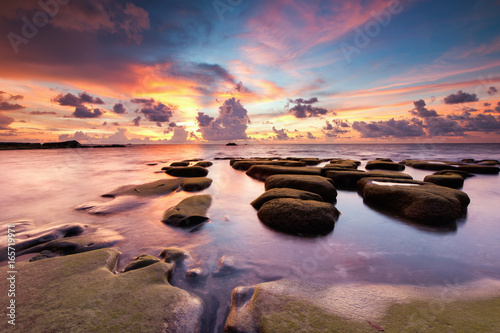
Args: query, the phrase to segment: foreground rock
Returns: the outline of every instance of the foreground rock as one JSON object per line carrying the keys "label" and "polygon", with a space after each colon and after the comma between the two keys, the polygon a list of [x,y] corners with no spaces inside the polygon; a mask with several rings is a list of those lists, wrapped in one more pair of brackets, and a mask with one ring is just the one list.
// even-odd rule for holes
{"label": "foreground rock", "polygon": [[406,168],[403,164],[395,163],[389,160],[375,160],[373,161],[369,161],[366,166],[366,170],[372,170],[377,169],[381,170],[398,171],[402,171]]}
{"label": "foreground rock", "polygon": [[210,161],[200,161],[193,165],[196,166],[204,167],[204,168],[212,166],[214,164]]}
{"label": "foreground rock", "polygon": [[374,171],[366,172],[358,170],[354,171],[327,171],[325,176],[333,180],[333,183],[337,189],[350,190],[356,189],[356,185],[359,180],[363,178],[370,177],[381,177],[395,179],[406,179],[410,180],[413,178],[409,175],[404,173],[387,171]]}
{"label": "foreground rock", "polygon": [[271,200],[279,198],[290,198],[295,199],[308,200],[323,201],[323,198],[318,194],[307,191],[300,190],[296,189],[286,188],[274,188],[267,191],[257,198],[250,204],[257,210],[261,208],[263,204]]}
{"label": "foreground rock", "polygon": [[453,188],[457,189],[463,187],[464,182],[464,178],[460,175],[452,172],[447,173],[430,175],[429,175],[424,178],[424,182],[428,182],[433,183],[437,185]]}
{"label": "foreground rock", "polygon": [[119,196],[131,195],[136,196],[155,196],[166,195],[171,193],[179,188],[184,180],[178,179],[164,179],[148,183],[137,185],[128,185],[122,186],[101,196],[104,197],[111,197],[113,198]]}
{"label": "foreground rock", "polygon": [[251,177],[258,180],[265,181],[269,176],[274,175],[280,174],[303,175],[314,175],[321,176],[321,168],[311,167],[287,167],[283,166],[263,165],[253,165],[247,170],[246,174]]}
{"label": "foreground rock", "polygon": [[303,175],[274,175],[267,178],[265,182],[265,191],[276,188],[288,188],[311,192],[320,195],[324,201],[331,202],[335,202],[337,196],[337,192],[335,188],[327,178],[319,176]]}
{"label": "foreground rock", "polygon": [[168,168],[165,172],[170,175],[176,177],[204,177],[208,174],[208,170],[202,167],[198,166],[192,166],[190,167],[172,167]]}
{"label": "foreground rock", "polygon": [[206,215],[212,201],[211,195],[197,195],[186,198],[176,205],[166,210],[162,218],[162,222],[177,226],[192,226],[203,222],[209,219]]}
{"label": "foreground rock", "polygon": [[434,173],[434,175],[442,175],[452,173],[452,174],[456,174],[461,176],[465,179],[466,178],[474,177],[475,175],[466,171],[460,170],[442,170]]}
{"label": "foreground rock", "polygon": [[324,169],[349,169],[356,170],[361,163],[360,161],[347,159],[331,159],[329,163],[324,166]]}
{"label": "foreground rock", "polygon": [[266,225],[274,229],[288,233],[295,234],[324,235],[332,231],[339,214],[338,210],[332,204],[325,202],[321,202],[313,200],[304,200],[288,198],[281,198],[271,200],[263,204],[258,213],[259,219]]}
{"label": "foreground rock", "polygon": [[189,192],[194,192],[203,190],[209,187],[212,183],[212,179],[204,177],[193,177],[195,178],[190,178],[183,180],[181,187],[182,190]]}
{"label": "foreground rock", "polygon": [[[24,332],[152,332],[200,332],[202,324],[203,304],[201,300],[183,290],[170,285],[167,278],[171,275],[175,265],[163,262],[159,262],[118,275],[114,274],[120,253],[111,249],[102,249],[81,254],[49,259],[31,263],[19,263],[16,268],[22,272],[22,278],[16,279],[16,304],[23,304],[16,308],[15,331]],[[7,332],[12,328],[5,319],[0,325],[0,331]]]}
{"label": "foreground rock", "polygon": [[468,195],[461,191],[428,183],[418,181],[402,180],[382,178],[363,178],[358,183],[358,191],[364,197],[365,202],[382,208],[387,209],[413,220],[432,225],[439,225],[446,224],[455,220],[462,215],[470,202]]}

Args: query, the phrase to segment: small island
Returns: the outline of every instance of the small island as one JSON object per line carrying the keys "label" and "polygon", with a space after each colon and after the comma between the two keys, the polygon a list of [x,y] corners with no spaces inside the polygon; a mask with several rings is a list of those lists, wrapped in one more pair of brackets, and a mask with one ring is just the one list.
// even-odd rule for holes
{"label": "small island", "polygon": [[10,142],[0,142],[0,150],[14,150],[37,149],[50,149],[73,148],[116,148],[127,147],[124,145],[115,144],[109,145],[83,145],[75,140],[70,141],[58,142],[36,143]]}
{"label": "small island", "polygon": [[227,142],[226,146],[237,146],[237,144],[232,142],[228,143]]}

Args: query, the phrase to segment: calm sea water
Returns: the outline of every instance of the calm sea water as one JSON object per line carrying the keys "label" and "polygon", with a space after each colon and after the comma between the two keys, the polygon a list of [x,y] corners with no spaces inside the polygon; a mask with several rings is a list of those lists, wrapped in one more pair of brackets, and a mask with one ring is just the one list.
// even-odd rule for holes
{"label": "calm sea water", "polygon": [[[406,158],[423,158],[459,161],[464,158],[485,159],[500,159],[500,144],[345,145],[255,145],[227,147],[223,145],[148,145],[123,148],[0,151],[0,173],[2,177],[0,188],[1,235],[5,235],[7,222],[24,220],[23,228],[28,230],[52,227],[69,223],[80,223],[115,230],[126,238],[114,247],[122,252],[120,270],[136,256],[144,253],[156,255],[165,247],[180,247],[190,251],[192,258],[176,269],[172,283],[202,297],[208,304],[213,329],[219,332],[229,310],[230,294],[234,287],[254,284],[286,277],[296,277],[308,281],[328,284],[350,282],[369,282],[426,286],[462,283],[485,278],[500,278],[500,176],[480,175],[466,180],[463,190],[472,198],[467,216],[457,221],[456,228],[436,229],[420,226],[395,216],[385,215],[366,206],[356,192],[340,190],[336,206],[342,213],[332,233],[324,237],[304,238],[279,233],[264,226],[249,203],[264,192],[264,185],[231,168],[228,160],[213,160],[217,157],[247,157],[288,156],[359,159],[363,161],[362,170],[367,161],[379,157],[390,158],[397,162]],[[165,173],[155,173],[168,163],[193,158],[212,160],[215,164],[208,169],[213,186],[201,192],[213,195],[213,204],[209,211],[210,222],[192,232],[166,225],[160,221],[163,211],[191,194],[182,191],[152,199],[139,208],[107,215],[93,215],[73,208],[87,202],[105,200],[99,196],[121,185],[138,184],[168,177]],[[217,262],[223,256],[233,262],[235,270],[227,274],[210,274],[217,270]],[[201,267],[206,275],[195,284],[185,279],[186,269]],[[419,181],[432,172],[408,168],[404,170]],[[157,166],[146,166],[155,161]]]}

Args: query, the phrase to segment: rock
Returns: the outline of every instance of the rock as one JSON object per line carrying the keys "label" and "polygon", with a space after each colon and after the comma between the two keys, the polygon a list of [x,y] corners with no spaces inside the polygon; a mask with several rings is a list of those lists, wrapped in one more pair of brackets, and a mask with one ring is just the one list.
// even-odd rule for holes
{"label": "rock", "polygon": [[254,200],[251,204],[256,210],[260,209],[263,204],[271,200],[279,198],[291,198],[305,200],[310,200],[323,201],[322,197],[318,194],[307,191],[289,188],[274,188],[265,192],[260,196]]}
{"label": "rock", "polygon": [[337,189],[350,190],[356,189],[356,185],[359,180],[366,177],[381,177],[399,179],[407,179],[411,180],[413,178],[409,175],[404,173],[387,171],[373,171],[367,172],[355,170],[351,171],[326,171],[326,177],[332,179],[334,184]]}
{"label": "rock", "polygon": [[137,208],[147,203],[146,199],[139,199],[135,196],[128,195],[126,196],[121,196],[112,200],[104,202],[89,202],[75,207],[76,210],[80,210],[85,211],[91,214],[110,214],[122,212]]}
{"label": "rock", "polygon": [[[98,333],[115,332],[197,332],[201,332],[204,307],[200,299],[181,289],[171,286],[167,279],[172,273],[175,264],[160,262],[121,274],[114,274],[120,253],[111,249],[102,249],[85,253],[28,263],[19,263],[15,266],[22,274],[22,278],[16,279],[16,287],[19,291],[16,295],[16,304],[23,304],[16,308],[16,331],[23,332],[94,332]],[[0,325],[0,330],[4,332],[11,331],[5,319]]]}
{"label": "rock", "polygon": [[159,164],[157,163],[148,163],[145,165],[150,166],[155,166]]}
{"label": "rock", "polygon": [[465,171],[461,170],[442,170],[434,173],[432,174],[436,175],[440,175],[452,173],[457,174],[463,177],[463,178],[467,178],[474,177],[475,175]]}
{"label": "rock", "polygon": [[223,275],[228,274],[236,270],[235,259],[235,258],[231,256],[223,255],[218,261],[217,265],[217,269],[215,273],[217,275]]}
{"label": "rock", "polygon": [[210,207],[212,199],[210,195],[197,195],[186,198],[177,204],[177,205],[166,210],[162,218],[162,222],[177,226],[189,226],[201,223],[209,219],[206,215],[209,207]]}
{"label": "rock", "polygon": [[303,158],[298,161],[300,162],[304,162],[308,165],[316,165],[320,163],[320,160],[317,158]]}
{"label": "rock", "polygon": [[444,161],[428,160],[415,160],[407,159],[409,160],[404,160],[399,163],[418,169],[435,171],[446,170],[453,170],[457,168],[453,165],[455,165],[459,164],[455,162]]}
{"label": "rock", "polygon": [[324,201],[331,202],[335,202],[337,196],[337,192],[335,188],[327,178],[319,176],[303,175],[274,175],[267,178],[265,182],[265,187],[266,191],[275,188],[287,188],[301,190],[315,193],[320,195]]}
{"label": "rock", "polygon": [[376,161],[369,161],[366,166],[366,170],[372,170],[377,169],[381,170],[402,171],[405,169],[405,165],[388,161],[378,160],[374,160]]}
{"label": "rock", "polygon": [[311,167],[288,167],[284,166],[262,165],[255,165],[250,167],[246,173],[249,176],[253,178],[258,180],[265,181],[268,176],[279,174],[304,175],[314,175],[321,176],[321,168]]}
{"label": "rock", "polygon": [[58,256],[86,252],[112,246],[124,239],[122,236],[113,230],[103,229],[100,228],[93,231],[87,231],[86,233],[76,236],[60,238],[27,248],[21,251],[17,252],[17,256],[31,253],[44,252],[44,253],[41,257],[37,257],[31,260],[38,260],[47,257],[48,251]]}
{"label": "rock", "polygon": [[190,163],[186,161],[181,161],[177,162],[172,162],[170,165],[170,167],[185,167],[189,166]]}
{"label": "rock", "polygon": [[348,159],[333,159],[323,168],[334,168],[351,169],[356,170],[361,163],[360,161]]}
{"label": "rock", "polygon": [[376,158],[375,161],[389,162],[393,162],[393,161],[392,159],[384,158]]}
{"label": "rock", "polygon": [[124,272],[142,268],[153,264],[161,261],[159,258],[149,255],[144,254],[139,256],[130,263],[125,267]]}
{"label": "rock", "polygon": [[338,210],[330,203],[311,200],[304,200],[288,198],[280,198],[268,201],[263,205],[258,212],[259,219],[267,226],[280,231],[293,234],[299,234],[322,235],[327,234],[332,231],[339,214]]}
{"label": "rock", "polygon": [[163,249],[159,256],[165,260],[165,262],[170,263],[174,263],[185,259],[186,258],[190,257],[190,253],[189,252],[179,248],[171,247]]}
{"label": "rock", "polygon": [[255,165],[270,165],[290,167],[305,167],[306,163],[305,162],[285,160],[278,160],[274,161],[268,160],[254,159],[256,160],[236,160],[232,165],[233,169],[245,171],[251,167]]}
{"label": "rock", "polygon": [[204,177],[193,177],[195,178],[190,178],[183,180],[181,187],[182,190],[189,192],[194,192],[203,190],[209,187],[210,187],[211,183],[212,183],[212,179]]}
{"label": "rock", "polygon": [[122,186],[101,196],[104,197],[111,197],[113,198],[117,196],[127,195],[140,196],[157,196],[169,194],[178,189],[182,185],[182,180],[176,179],[166,179],[162,180],[158,180],[153,182],[137,185],[128,185]]}
{"label": "rock", "polygon": [[188,270],[186,275],[187,277],[192,279],[201,276],[203,274],[203,270],[200,268],[194,268],[189,270]]}
{"label": "rock", "polygon": [[497,174],[500,172],[500,168],[495,166],[487,165],[482,165],[476,164],[478,165],[462,165],[458,166],[458,170],[464,171],[475,174]]}
{"label": "rock", "polygon": [[202,167],[198,166],[194,166],[190,167],[172,167],[167,170],[166,169],[166,173],[172,176],[177,177],[204,177],[208,174],[208,170]]}
{"label": "rock", "polygon": [[475,160],[473,159],[462,159],[462,161],[460,162],[467,163],[475,163]]}
{"label": "rock", "polygon": [[496,160],[482,160],[475,162],[480,165],[493,165],[491,166],[499,165],[500,163],[500,161]]}
{"label": "rock", "polygon": [[200,161],[193,165],[196,166],[204,167],[204,168],[212,166],[214,164],[210,161]]}
{"label": "rock", "polygon": [[466,193],[458,190],[423,182],[408,180],[404,180],[381,178],[363,178],[358,183],[358,191],[363,197],[366,203],[372,204],[390,210],[410,219],[432,225],[440,225],[449,223],[455,220],[462,215],[470,202],[470,200]]}
{"label": "rock", "polygon": [[464,178],[460,175],[455,173],[443,173],[445,174],[433,175],[429,175],[424,178],[424,182],[428,182],[433,183],[437,185],[453,188],[459,188],[463,187],[464,182]]}

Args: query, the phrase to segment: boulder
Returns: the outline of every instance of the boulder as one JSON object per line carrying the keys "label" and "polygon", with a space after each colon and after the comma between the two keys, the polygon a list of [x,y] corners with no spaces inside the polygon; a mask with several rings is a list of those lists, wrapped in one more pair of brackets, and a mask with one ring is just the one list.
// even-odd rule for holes
{"label": "boulder", "polygon": [[379,160],[375,160],[373,161],[369,161],[366,166],[366,170],[372,170],[376,169],[383,170],[398,171],[402,171],[406,168],[403,164],[395,163],[391,161]]}
{"label": "boulder", "polygon": [[[16,304],[23,305],[16,307],[15,331],[24,332],[94,332],[98,333],[115,332],[200,332],[202,328],[202,318],[204,314],[204,307],[201,300],[185,291],[169,284],[168,279],[172,274],[175,265],[161,262],[120,274],[114,274],[120,253],[112,249],[101,249],[89,252],[28,263],[18,263],[15,268],[22,273],[22,278],[16,279]],[[0,325],[0,331],[11,332],[11,327],[5,319]]]}
{"label": "boulder", "polygon": [[453,188],[459,188],[463,187],[464,182],[464,178],[460,175],[455,173],[445,173],[437,175],[436,174],[432,175],[429,175],[424,178],[424,182],[428,182],[433,183],[437,185]]}
{"label": "boulder", "polygon": [[122,186],[101,196],[104,197],[114,197],[127,195],[140,196],[157,196],[169,194],[178,189],[182,185],[182,180],[178,179],[165,179],[138,185],[128,185]]}
{"label": "boulder", "polygon": [[308,165],[316,165],[320,163],[320,160],[317,158],[303,158],[298,161],[300,162],[304,162]]}
{"label": "boulder", "polygon": [[185,167],[189,166],[190,163],[187,161],[181,161],[177,162],[173,162],[169,165],[172,167]]}
{"label": "boulder", "polygon": [[184,260],[184,259],[189,257],[190,253],[187,251],[179,248],[171,247],[163,249],[159,256],[165,260],[165,262],[169,263],[173,263]]}
{"label": "boulder", "polygon": [[284,166],[264,165],[254,165],[249,168],[246,174],[251,177],[258,180],[265,181],[269,176],[274,175],[280,174],[303,175],[314,175],[321,176],[321,168],[311,167],[288,167]]}
{"label": "boulder", "polygon": [[443,170],[453,170],[457,168],[454,166],[459,164],[455,162],[446,161],[432,160],[416,160],[408,159],[400,162],[400,163],[417,169],[426,170],[438,171]]}
{"label": "boulder", "polygon": [[480,165],[493,165],[491,166],[499,165],[500,163],[500,161],[496,160],[482,160],[475,162]]}
{"label": "boulder", "polygon": [[209,161],[200,161],[195,164],[194,165],[194,166],[198,166],[206,168],[207,167],[209,167],[213,165],[213,162]]}
{"label": "boulder", "polygon": [[409,180],[404,180],[381,178],[363,178],[358,183],[358,191],[367,203],[386,209],[388,209],[412,220],[431,225],[440,225],[447,224],[454,221],[462,215],[470,202],[468,195],[461,191],[429,183]]}
{"label": "boulder", "polygon": [[335,168],[348,169],[356,170],[361,163],[360,161],[347,159],[331,159],[329,163],[324,166],[325,169]]}
{"label": "boulder", "polygon": [[125,267],[124,272],[142,268],[156,263],[161,261],[159,258],[149,255],[144,254],[137,257]]}
{"label": "boulder", "polygon": [[337,189],[351,190],[356,189],[356,185],[359,180],[363,178],[370,177],[381,177],[399,179],[407,179],[411,180],[413,178],[409,175],[404,173],[387,171],[373,171],[367,172],[355,170],[351,171],[326,171],[326,177],[332,179],[334,184]]}
{"label": "boulder", "polygon": [[270,165],[290,167],[302,167],[307,166],[305,162],[286,160],[274,160],[276,161],[256,159],[254,160],[236,160],[232,165],[233,169],[245,171],[251,167],[255,165]]}
{"label": "boulder", "polygon": [[435,175],[440,175],[452,173],[462,176],[464,179],[467,178],[474,177],[475,175],[465,171],[461,170],[442,170],[432,173]]}
{"label": "boulder", "polygon": [[312,192],[318,194],[327,202],[335,202],[337,195],[337,191],[328,178],[312,175],[272,175],[265,180],[265,187],[266,191],[275,188],[288,188]]}
{"label": "boulder", "polygon": [[310,200],[323,201],[322,197],[318,194],[307,191],[289,188],[274,188],[267,191],[253,201],[252,201],[251,205],[256,209],[260,209],[263,204],[271,200],[279,198],[289,198],[305,200]]}
{"label": "boulder", "polygon": [[258,217],[263,223],[269,227],[286,233],[295,234],[322,235],[327,234],[332,231],[340,213],[332,204],[325,202],[321,202],[313,200],[304,200],[288,198],[277,198],[269,201],[262,205],[258,213]]}
{"label": "boulder", "polygon": [[168,174],[175,177],[204,177],[208,174],[208,170],[202,167],[198,166],[193,166],[189,167],[172,167],[165,171]]}
{"label": "boulder", "polygon": [[181,187],[182,190],[189,192],[194,192],[203,190],[209,187],[212,183],[212,179],[204,177],[195,177],[193,178],[188,178],[184,180],[183,181]]}
{"label": "boulder", "polygon": [[497,174],[500,172],[500,168],[495,166],[489,165],[483,165],[478,164],[474,165],[462,165],[458,166],[458,170],[464,171],[475,174]]}
{"label": "boulder", "polygon": [[209,219],[206,215],[212,201],[211,195],[197,195],[186,198],[177,204],[177,205],[167,209],[163,215],[162,222],[177,226],[189,226],[201,223]]}

